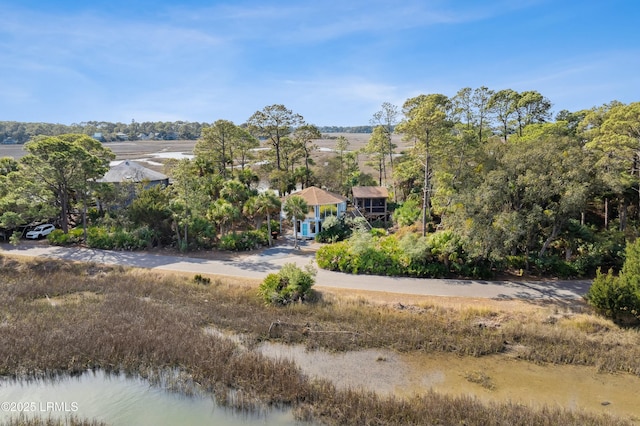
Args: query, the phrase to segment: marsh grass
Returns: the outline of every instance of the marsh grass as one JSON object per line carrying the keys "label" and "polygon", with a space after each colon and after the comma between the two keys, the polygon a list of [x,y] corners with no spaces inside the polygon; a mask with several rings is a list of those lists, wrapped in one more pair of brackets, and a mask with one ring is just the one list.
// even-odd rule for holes
{"label": "marsh grass", "polygon": [[[482,403],[473,398],[446,396],[431,392],[411,398],[383,397],[371,391],[337,389],[331,382],[306,378],[292,361],[267,357],[251,349],[251,343],[269,339],[340,351],[374,348],[392,348],[398,351],[445,352],[474,356],[501,353],[514,343],[523,348],[518,355],[531,361],[596,365],[607,371],[628,371],[640,375],[638,333],[632,330],[576,325],[565,320],[550,324],[537,315],[505,313],[494,309],[453,309],[431,304],[415,305],[373,305],[364,299],[348,300],[324,295],[314,304],[295,304],[285,307],[266,306],[257,295],[255,283],[244,285],[214,278],[205,287],[187,276],[167,275],[115,267],[52,261],[19,262],[0,256],[0,375],[18,379],[55,377],[97,369],[143,377],[160,386],[180,393],[211,392],[219,403],[240,410],[265,409],[270,406],[291,406],[301,418],[330,424],[403,424],[527,425],[542,424],[585,425],[627,425],[624,420],[547,407],[539,409],[508,403]],[[295,326],[300,332],[283,333],[278,337],[269,337],[269,326],[277,321]],[[207,327],[243,335],[248,344],[242,346],[220,333],[206,333]],[[58,305],[44,302],[49,298],[65,302]]]}
{"label": "marsh grass", "polygon": [[471,383],[477,384],[488,390],[494,390],[496,387],[492,380],[490,376],[488,376],[485,372],[481,371],[469,371],[464,374],[465,379]]}
{"label": "marsh grass", "polygon": [[109,426],[105,423],[100,421],[94,420],[81,419],[75,416],[71,416],[64,419],[53,418],[49,417],[32,417],[22,416],[20,417],[11,419],[0,424],[3,426]]}

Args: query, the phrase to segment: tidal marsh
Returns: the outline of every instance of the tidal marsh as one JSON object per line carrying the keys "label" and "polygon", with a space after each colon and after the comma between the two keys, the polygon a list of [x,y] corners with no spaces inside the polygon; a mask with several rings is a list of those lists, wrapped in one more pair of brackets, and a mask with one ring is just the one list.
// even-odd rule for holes
{"label": "tidal marsh", "polygon": [[[238,407],[291,406],[300,418],[328,424],[419,424],[520,425],[542,424],[609,425],[634,424],[631,420],[555,407],[534,407],[512,402],[484,402],[474,397],[445,395],[431,391],[410,396],[382,395],[370,389],[337,388],[331,381],[307,377],[292,360],[270,358],[253,349],[264,340],[338,352],[380,348],[400,353],[448,353],[470,358],[506,353],[537,364],[551,363],[597,366],[601,371],[640,373],[640,339],[637,330],[625,330],[587,314],[570,312],[551,322],[547,311],[503,311],[491,308],[451,308],[433,303],[413,305],[375,304],[363,299],[346,299],[326,294],[317,294],[315,303],[277,307],[266,306],[256,294],[257,283],[241,285],[213,278],[209,285],[196,284],[192,278],[115,267],[46,260],[21,261],[0,257],[0,375],[13,378],[50,377],[98,369],[150,377],[167,369],[177,369],[221,403]],[[243,335],[243,348],[224,335],[202,332],[207,327]],[[275,321],[293,326],[286,332],[271,337],[268,330]]]}

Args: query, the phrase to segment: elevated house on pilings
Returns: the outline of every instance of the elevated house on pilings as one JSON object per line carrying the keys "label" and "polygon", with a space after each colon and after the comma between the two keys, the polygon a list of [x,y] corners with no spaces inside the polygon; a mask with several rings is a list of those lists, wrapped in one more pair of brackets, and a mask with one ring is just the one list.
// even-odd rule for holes
{"label": "elevated house on pilings", "polygon": [[371,222],[382,220],[386,223],[389,217],[387,202],[389,195],[388,191],[385,187],[375,186],[354,186],[352,189],[352,202],[356,215],[360,215]]}

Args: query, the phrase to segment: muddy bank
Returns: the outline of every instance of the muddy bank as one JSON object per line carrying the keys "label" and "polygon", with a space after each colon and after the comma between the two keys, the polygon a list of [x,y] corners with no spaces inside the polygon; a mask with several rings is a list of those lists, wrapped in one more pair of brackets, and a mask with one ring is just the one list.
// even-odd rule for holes
{"label": "muddy bank", "polygon": [[454,396],[471,395],[487,402],[515,402],[535,407],[545,406],[600,413],[607,413],[631,419],[640,424],[640,405],[638,401],[637,391],[640,387],[640,377],[627,374],[600,373],[593,367],[548,364],[540,365],[516,359],[508,355],[494,355],[482,357],[462,357],[451,354],[399,354],[392,351],[375,349],[340,353],[333,353],[321,350],[307,350],[301,345],[288,345],[266,342],[257,347],[262,353],[274,358],[284,358],[292,360],[308,375],[329,380],[341,388],[361,388],[375,391],[384,395],[407,396],[426,393],[430,390]]}

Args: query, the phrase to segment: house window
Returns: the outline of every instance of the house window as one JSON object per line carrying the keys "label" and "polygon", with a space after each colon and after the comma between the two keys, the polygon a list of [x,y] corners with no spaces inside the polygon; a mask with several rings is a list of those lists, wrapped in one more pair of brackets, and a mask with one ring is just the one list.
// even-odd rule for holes
{"label": "house window", "polygon": [[328,216],[337,215],[337,205],[324,205],[320,207],[320,217],[324,218]]}

